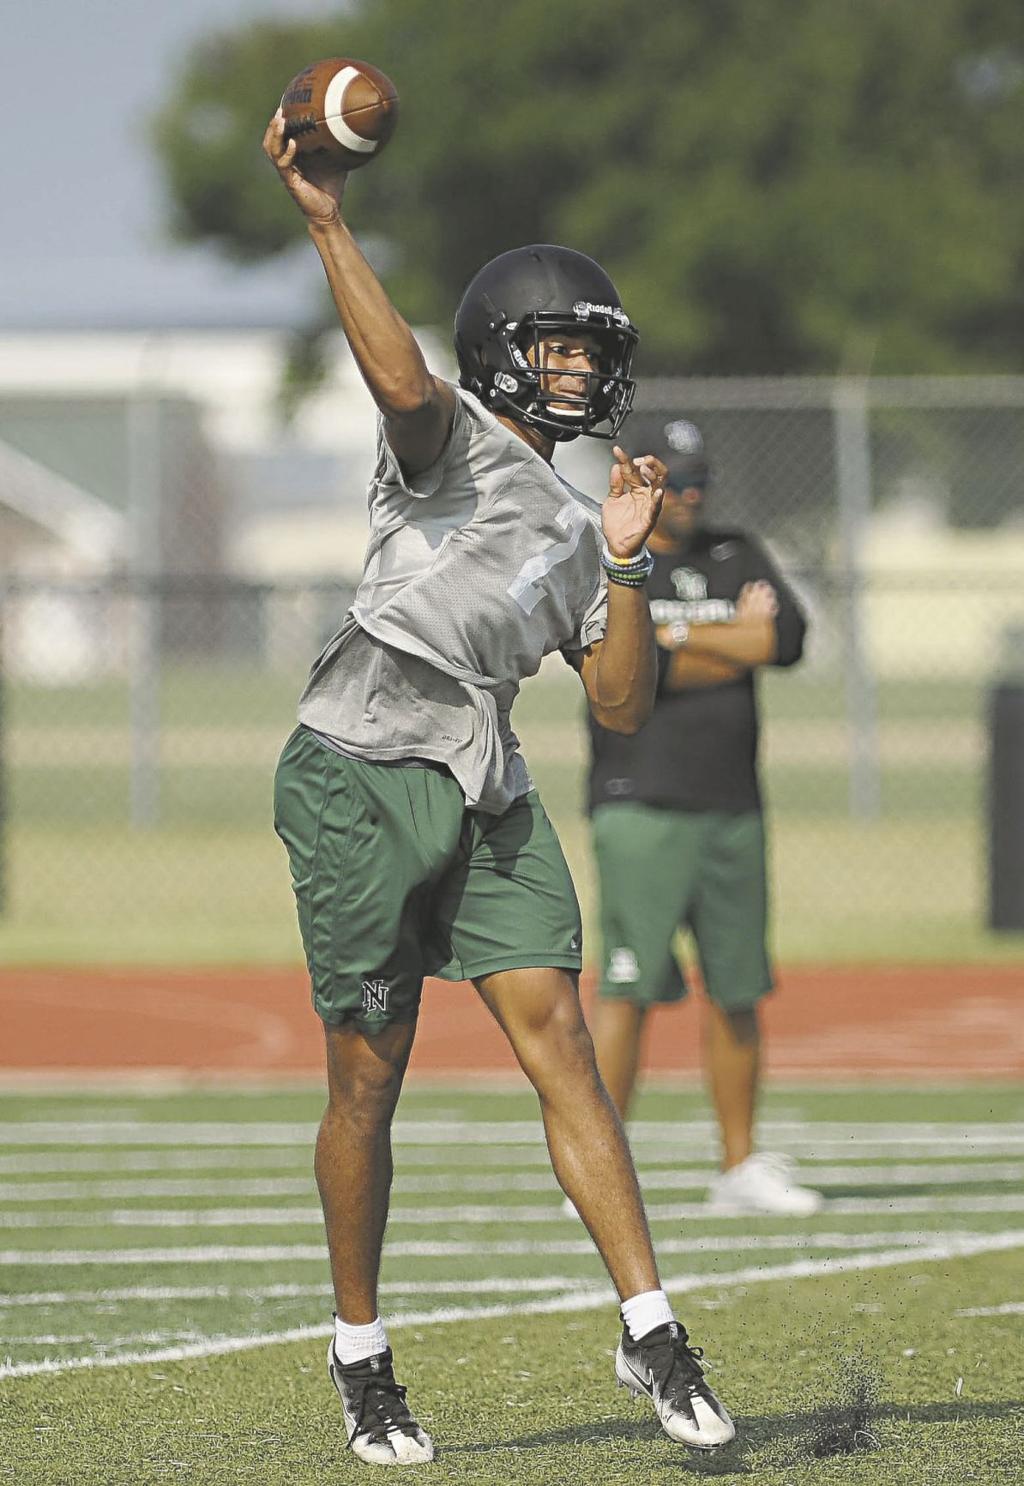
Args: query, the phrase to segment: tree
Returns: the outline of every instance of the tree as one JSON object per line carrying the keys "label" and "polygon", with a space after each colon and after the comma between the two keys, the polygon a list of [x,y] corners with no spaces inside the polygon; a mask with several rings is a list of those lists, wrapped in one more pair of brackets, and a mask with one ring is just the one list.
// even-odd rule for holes
{"label": "tree", "polygon": [[280,251],[303,233],[301,221],[258,151],[262,128],[287,79],[317,55],[366,56],[396,80],[402,109],[397,136],[382,160],[352,179],[349,196],[352,225],[386,244],[385,278],[402,311],[418,322],[449,321],[465,282],[484,261],[506,248],[531,241],[563,241],[592,254],[609,269],[643,334],[642,369],[700,373],[899,372],[1017,368],[1024,310],[1024,207],[1017,184],[1024,124],[1024,13],[1004,0],[694,0],[659,7],[628,0],[476,0],[357,0],[332,23],[252,25],[203,44],[188,58],[155,125],[180,237],[211,242],[236,259],[253,260]]}

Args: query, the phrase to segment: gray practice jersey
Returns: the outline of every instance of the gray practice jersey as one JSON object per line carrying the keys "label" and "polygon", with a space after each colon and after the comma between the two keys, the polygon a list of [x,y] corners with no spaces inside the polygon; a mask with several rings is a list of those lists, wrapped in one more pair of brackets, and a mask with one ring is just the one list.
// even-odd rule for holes
{"label": "gray practice jersey", "polygon": [[580,651],[604,636],[607,591],[600,565],[600,506],[562,482],[547,463],[467,392],[459,388],[451,435],[436,464],[407,480],[380,431],[377,464],[369,491],[371,530],[364,575],[346,622],[317,659],[300,702],[299,720],[358,757],[385,761],[416,757],[444,762],[458,780],[471,807],[498,814],[531,785],[507,717],[522,679],[535,674],[546,653]]}

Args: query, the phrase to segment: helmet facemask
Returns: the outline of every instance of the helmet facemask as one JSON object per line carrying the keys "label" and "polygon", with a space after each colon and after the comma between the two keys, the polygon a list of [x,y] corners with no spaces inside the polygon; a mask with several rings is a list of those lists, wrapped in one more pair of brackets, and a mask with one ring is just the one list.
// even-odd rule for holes
{"label": "helmet facemask", "polygon": [[[632,406],[636,383],[629,375],[638,334],[622,311],[594,313],[581,304],[569,315],[552,311],[530,312],[518,320],[495,325],[495,341],[503,352],[501,369],[493,369],[490,386],[477,392],[493,412],[503,411],[560,443],[585,435],[610,440],[617,436]],[[569,339],[583,334],[595,341],[598,347],[596,371],[566,370],[559,373],[545,366],[545,340],[561,335]],[[574,394],[546,389],[545,382],[558,374],[583,384],[581,392]]]}

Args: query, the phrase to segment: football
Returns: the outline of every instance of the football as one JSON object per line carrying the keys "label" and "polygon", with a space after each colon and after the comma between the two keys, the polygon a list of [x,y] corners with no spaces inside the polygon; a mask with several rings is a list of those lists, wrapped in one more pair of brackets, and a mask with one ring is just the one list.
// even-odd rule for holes
{"label": "football", "polygon": [[290,81],[281,101],[286,139],[295,139],[299,155],[328,159],[350,171],[367,165],[382,151],[394,131],[398,112],[398,97],[394,84],[381,70],[366,62],[345,58],[332,58],[311,64]]}

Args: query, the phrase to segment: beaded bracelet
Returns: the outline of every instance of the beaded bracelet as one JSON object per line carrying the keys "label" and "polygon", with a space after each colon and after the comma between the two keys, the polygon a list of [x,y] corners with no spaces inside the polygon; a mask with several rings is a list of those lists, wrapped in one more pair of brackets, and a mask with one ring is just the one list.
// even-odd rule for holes
{"label": "beaded bracelet", "polygon": [[612,554],[604,542],[601,553],[601,563],[609,582],[631,587],[642,587],[654,568],[654,559],[646,547],[632,558],[619,558]]}

